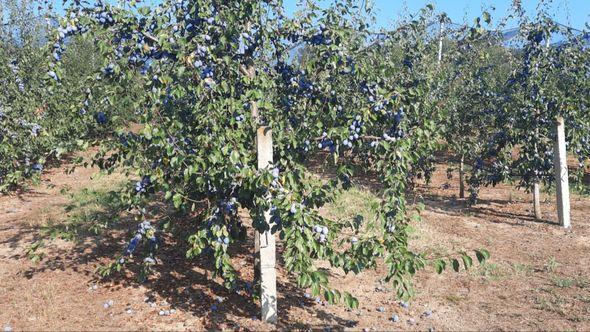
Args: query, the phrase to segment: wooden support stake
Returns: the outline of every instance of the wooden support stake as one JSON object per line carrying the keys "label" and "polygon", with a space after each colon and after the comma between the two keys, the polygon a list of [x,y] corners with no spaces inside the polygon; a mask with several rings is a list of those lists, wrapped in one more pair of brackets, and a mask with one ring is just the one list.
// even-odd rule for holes
{"label": "wooden support stake", "polygon": [[459,197],[461,198],[465,198],[464,179],[464,158],[462,155],[461,157],[459,169]]}
{"label": "wooden support stake", "polygon": [[570,208],[569,187],[566,146],[565,137],[564,121],[562,117],[558,117],[556,122],[557,136],[557,140],[555,146],[554,156],[555,160],[554,164],[556,181],[558,219],[561,226],[568,228],[571,226],[570,221]]}
{"label": "wooden support stake", "polygon": [[542,219],[540,201],[540,184],[539,182],[535,182],[533,186],[533,192],[534,210],[534,214],[536,219],[538,220]]}
{"label": "wooden support stake", "polygon": [[438,57],[437,56],[438,62],[438,64],[440,68],[440,65],[442,60],[443,50],[443,38],[444,22],[442,16],[440,22],[439,40]]}
{"label": "wooden support stake", "polygon": [[[273,235],[270,230],[263,233],[258,234],[257,242],[260,254],[260,261],[261,307],[262,315],[261,319],[266,322],[273,323],[277,323],[277,302],[276,279],[276,271],[275,267],[276,257],[276,250],[274,233]],[[257,131],[257,139],[258,169],[266,169],[273,161],[272,130],[268,127],[260,127]],[[265,214],[266,222],[272,227],[270,223],[270,213],[268,210]]]}

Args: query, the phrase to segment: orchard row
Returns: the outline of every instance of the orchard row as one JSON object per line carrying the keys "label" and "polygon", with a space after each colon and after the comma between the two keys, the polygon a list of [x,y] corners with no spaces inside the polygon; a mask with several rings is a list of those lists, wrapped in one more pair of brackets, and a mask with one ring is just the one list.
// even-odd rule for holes
{"label": "orchard row", "polygon": [[[470,26],[444,37],[444,43],[430,35],[432,23],[441,20],[430,5],[392,30],[375,35],[369,28],[373,11],[360,2],[340,0],[325,8],[311,4],[296,15],[287,15],[280,0],[176,0],[145,8],[132,1],[119,8],[100,1],[94,5],[72,4],[54,26],[42,29],[50,41],[0,53],[6,89],[0,97],[2,112],[0,186],[4,191],[22,183],[21,179],[38,174],[49,160],[55,160],[64,152],[96,143],[102,148],[92,162],[108,171],[121,169],[137,176],[139,181],[120,194],[131,210],[138,211],[140,226],[112,264],[102,271],[105,275],[131,264],[143,264],[147,272],[156,267],[160,231],[148,204],[158,192],[185,216],[183,224],[192,230],[186,259],[209,254],[229,289],[244,286],[231,262],[228,248],[243,238],[246,226],[238,210],[247,211],[257,232],[270,230],[284,242],[283,261],[300,285],[334,303],[341,298],[351,307],[359,304],[353,296],[330,288],[326,274],[315,267],[314,260],[325,260],[335,267],[354,273],[386,264],[386,278],[403,298],[412,295],[411,276],[418,270],[431,265],[438,271],[471,267],[473,260],[465,249],[452,257],[433,257],[408,250],[408,225],[415,214],[405,198],[416,178],[429,178],[434,169],[436,151],[449,151],[465,176],[473,204],[480,188],[513,179],[529,190],[538,182],[552,182],[556,116],[565,117],[569,149],[583,162],[589,157],[589,54],[582,40],[551,21],[544,12],[529,19],[518,6],[521,47],[508,49],[491,29],[491,16],[486,12]],[[360,215],[350,220],[330,220],[317,211],[351,186],[357,169],[372,171],[382,184],[382,200],[373,220]],[[273,129],[274,162],[269,169],[257,169],[256,131],[263,125]],[[313,157],[323,158],[337,170],[331,180],[322,182],[311,177],[306,161]],[[568,37],[559,47],[549,46],[548,39],[557,32]],[[488,257],[486,250],[476,250],[475,255],[480,262]],[[438,45],[445,45],[442,60],[437,60]]]}

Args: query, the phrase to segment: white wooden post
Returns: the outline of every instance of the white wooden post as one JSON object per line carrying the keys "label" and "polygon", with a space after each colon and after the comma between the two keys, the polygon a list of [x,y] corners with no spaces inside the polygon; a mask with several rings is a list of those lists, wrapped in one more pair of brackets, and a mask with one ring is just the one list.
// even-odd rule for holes
{"label": "white wooden post", "polygon": [[[534,215],[537,220],[538,220],[542,219],[540,201],[540,183],[539,179],[536,179],[536,181],[533,185],[533,195]],[[534,149],[535,155],[538,155],[538,145],[537,141],[539,140],[539,127],[535,128],[535,136]],[[537,109],[537,113],[539,112]]]}
{"label": "white wooden post", "polygon": [[442,60],[443,42],[443,36],[444,24],[442,16],[440,22],[439,40],[438,59],[438,63],[439,67]]}
{"label": "white wooden post", "polygon": [[566,146],[565,137],[564,121],[562,117],[558,117],[556,122],[557,136],[557,140],[555,146],[554,156],[555,160],[555,168],[557,200],[558,219],[561,226],[568,228],[571,226],[570,221],[570,210],[569,187]]}
{"label": "white wooden post", "polygon": [[464,181],[464,156],[462,155],[461,157],[459,169],[459,197],[461,198],[465,198]]}
{"label": "white wooden post", "polygon": [[536,219],[542,219],[540,203],[540,184],[539,182],[535,182],[533,186],[533,192],[534,210],[534,214]]}
{"label": "white wooden post", "polygon": [[[276,279],[276,271],[275,267],[276,257],[276,251],[275,238],[270,230],[263,233],[258,234],[257,238],[260,255],[261,307],[262,314],[261,319],[266,322],[273,323],[277,323],[277,302]],[[269,127],[260,127],[257,131],[257,140],[258,168],[261,169],[267,168],[273,161],[272,132]],[[272,229],[272,224],[270,224],[270,213],[268,210],[265,214],[266,221]]]}

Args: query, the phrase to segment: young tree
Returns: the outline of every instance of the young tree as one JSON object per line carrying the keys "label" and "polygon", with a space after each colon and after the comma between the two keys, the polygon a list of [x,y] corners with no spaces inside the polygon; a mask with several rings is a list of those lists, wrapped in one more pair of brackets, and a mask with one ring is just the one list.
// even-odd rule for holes
{"label": "young tree", "polygon": [[[459,198],[465,198],[465,165],[473,165],[474,170],[481,166],[481,157],[489,148],[491,138],[505,135],[503,129],[497,127],[497,120],[501,112],[497,105],[502,105],[503,97],[501,93],[502,87],[508,76],[507,66],[510,66],[512,55],[499,44],[496,32],[484,29],[480,18],[477,18],[473,27],[460,29],[457,34],[464,37],[459,39],[454,47],[447,52],[450,62],[443,68],[445,72],[443,94],[445,113],[443,120],[445,132],[445,140],[451,152],[455,155],[459,165]],[[489,25],[491,21],[490,15],[485,11],[483,15],[485,23]],[[476,192],[472,190],[471,200],[474,202]],[[495,178],[492,183],[497,183],[500,178]]]}

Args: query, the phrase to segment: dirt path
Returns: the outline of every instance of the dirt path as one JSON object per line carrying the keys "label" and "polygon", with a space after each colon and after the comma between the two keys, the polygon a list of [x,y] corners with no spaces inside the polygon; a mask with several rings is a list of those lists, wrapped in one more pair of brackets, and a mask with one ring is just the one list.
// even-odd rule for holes
{"label": "dirt path", "polygon": [[[335,287],[355,293],[361,301],[360,310],[348,311],[342,307],[316,303],[304,297],[304,291],[295,289],[283,271],[279,270],[279,309],[282,328],[329,328],[363,330],[590,330],[590,199],[572,196],[572,231],[565,231],[548,221],[556,219],[552,198],[542,204],[547,222],[537,222],[531,219],[529,197],[507,186],[482,190],[482,204],[471,209],[454,197],[458,186],[446,187],[446,172],[436,172],[432,185],[419,187],[426,206],[422,221],[416,224],[412,244],[413,248],[444,253],[483,247],[491,252],[492,260],[485,266],[465,272],[434,275],[431,270],[420,272],[416,279],[417,295],[406,309],[401,307],[390,288],[379,280],[384,271],[368,271],[355,276],[345,276],[333,270]],[[71,174],[64,174],[62,169],[55,169],[44,175],[41,185],[19,196],[0,197],[0,299],[0,327],[8,326],[16,330],[98,330],[163,329],[170,330],[235,329],[258,330],[271,328],[253,318],[259,310],[240,292],[227,292],[218,280],[210,278],[205,269],[208,263],[200,260],[188,262],[183,258],[184,252],[170,239],[165,239],[158,270],[158,278],[141,285],[129,274],[113,282],[98,282],[95,273],[97,266],[108,262],[125,244],[125,229],[118,229],[110,235],[99,237],[85,234],[79,244],[57,240],[49,243],[46,258],[35,265],[26,257],[26,250],[43,226],[76,217],[80,211],[95,211],[85,207],[94,199],[90,192],[82,203],[69,193],[81,191],[83,187],[101,194],[115,187],[125,179],[119,175],[92,179],[93,169],[78,168]],[[245,279],[251,277],[249,247],[245,244],[237,252],[234,262]],[[135,223],[129,216],[121,215],[121,224],[132,229]],[[159,315],[167,310],[174,310],[168,315]],[[391,319],[393,315],[398,315],[398,323]]]}

